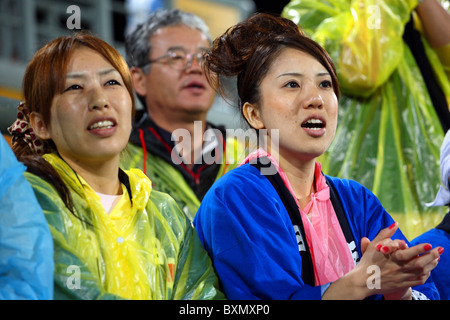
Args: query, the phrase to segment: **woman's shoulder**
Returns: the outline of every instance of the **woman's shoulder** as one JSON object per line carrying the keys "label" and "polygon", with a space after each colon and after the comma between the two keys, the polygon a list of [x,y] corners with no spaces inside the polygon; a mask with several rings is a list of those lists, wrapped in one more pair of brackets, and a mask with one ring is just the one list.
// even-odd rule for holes
{"label": "woman's shoulder", "polygon": [[369,189],[360,183],[356,181],[348,179],[343,179],[334,177],[326,176],[327,181],[330,187],[334,189],[345,208],[349,209],[352,208],[352,213],[360,212],[365,215],[370,215],[367,209],[371,208],[369,211],[373,213],[380,213],[380,211],[385,211],[382,205],[376,195]]}
{"label": "woman's shoulder", "polygon": [[241,188],[247,186],[255,185],[259,185],[262,183],[269,183],[265,176],[255,167],[248,163],[246,163],[231,170],[222,176],[213,184],[212,188],[221,188],[226,187]]}
{"label": "woman's shoulder", "polygon": [[245,164],[232,170],[217,180],[208,191],[203,199],[196,216],[201,215],[212,216],[216,214],[220,215],[225,210],[233,211],[237,215],[246,215],[245,212],[264,211],[270,211],[279,210],[281,206],[281,201],[275,188],[269,180],[256,168],[249,164]]}
{"label": "woman's shoulder", "polygon": [[133,202],[137,201],[143,206],[148,206],[149,202],[161,209],[169,206],[172,207],[176,204],[175,200],[168,194],[157,190],[153,188],[152,182],[144,172],[139,169],[133,168],[125,171],[129,179],[131,191],[133,195]]}
{"label": "woman's shoulder", "polygon": [[133,202],[132,205],[138,210],[139,214],[145,214],[152,223],[154,228],[165,233],[169,232],[179,239],[183,238],[190,226],[189,220],[185,213],[181,210],[175,200],[167,193],[159,191],[153,188],[151,180],[139,169],[131,169],[125,171],[129,179]]}
{"label": "woman's shoulder", "polygon": [[271,190],[275,191],[271,183],[258,169],[247,163],[231,170],[218,179],[210,188],[201,202],[207,202],[216,199],[213,201],[221,201],[230,202],[225,199],[230,199],[244,197],[249,200],[253,199],[259,199],[262,194],[267,195]]}
{"label": "woman's shoulder", "polygon": [[35,191],[35,193],[39,190],[46,190],[46,192],[57,192],[54,186],[48,181],[42,177],[34,173],[33,173],[26,171],[24,174],[25,178]]}
{"label": "woman's shoulder", "polygon": [[337,188],[338,193],[342,193],[346,192],[355,197],[369,196],[373,196],[375,197],[373,193],[365,186],[358,182],[354,180],[341,178],[325,175],[327,182],[332,185],[336,190]]}

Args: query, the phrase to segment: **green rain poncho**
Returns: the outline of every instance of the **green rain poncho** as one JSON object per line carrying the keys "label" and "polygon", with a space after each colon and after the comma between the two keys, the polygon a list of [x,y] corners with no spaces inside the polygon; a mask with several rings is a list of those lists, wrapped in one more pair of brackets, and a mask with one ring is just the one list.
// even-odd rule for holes
{"label": "green rain poncho", "polygon": [[54,188],[44,180],[27,172],[27,178],[31,184],[46,216],[54,240],[55,280],[55,299],[206,299],[223,298],[222,294],[217,290],[218,282],[210,261],[189,221],[168,195],[152,190],[150,180],[139,170],[134,169],[126,171],[132,196],[132,204],[126,187],[122,183],[123,195],[112,211],[108,215],[104,210],[99,197],[89,185],[79,176],[56,154],[45,154],[44,159],[50,163],[68,187],[74,204],[74,214],[69,211]]}
{"label": "green rain poncho", "polygon": [[[321,160],[325,174],[356,180],[374,192],[386,209],[400,225],[407,237],[411,238],[435,226],[441,221],[444,214],[444,210],[426,208],[425,203],[431,201],[439,185],[439,148],[444,135],[441,124],[432,104],[420,71],[408,46],[403,40],[402,35],[418,0],[337,0],[333,1],[293,0],[284,9],[282,15],[294,21],[310,36],[327,50],[335,63],[342,93],[340,104],[338,127],[333,143]],[[436,78],[449,102],[450,86],[443,66],[435,51],[422,39]]]}

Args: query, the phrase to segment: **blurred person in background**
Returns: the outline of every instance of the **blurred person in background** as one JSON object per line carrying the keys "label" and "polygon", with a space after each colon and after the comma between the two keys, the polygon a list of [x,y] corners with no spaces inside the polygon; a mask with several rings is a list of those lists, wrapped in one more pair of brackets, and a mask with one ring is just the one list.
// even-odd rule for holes
{"label": "blurred person in background", "polygon": [[[203,20],[193,14],[175,9],[157,11],[149,16],[147,21],[141,24],[126,37],[126,53],[132,76],[134,88],[145,109],[137,114],[128,146],[128,155],[123,158],[122,165],[127,168],[140,168],[150,177],[155,189],[168,193],[175,199],[180,207],[192,221],[204,195],[215,180],[236,166],[243,156],[240,142],[234,137],[227,138],[225,127],[219,127],[207,122],[207,114],[211,108],[215,98],[215,92],[207,82],[203,68],[203,55],[211,43],[209,29]],[[181,132],[183,138],[178,137]]]}

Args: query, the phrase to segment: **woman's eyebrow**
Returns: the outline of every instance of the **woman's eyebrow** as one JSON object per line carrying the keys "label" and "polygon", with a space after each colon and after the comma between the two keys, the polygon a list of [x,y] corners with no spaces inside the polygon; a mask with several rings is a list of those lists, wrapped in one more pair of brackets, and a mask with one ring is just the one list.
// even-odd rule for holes
{"label": "woman's eyebrow", "polygon": [[286,73],[281,74],[277,77],[279,78],[285,76],[289,76],[304,77],[304,74],[296,72],[288,72]]}
{"label": "woman's eyebrow", "polygon": [[116,69],[112,68],[104,70],[103,70],[97,73],[101,76],[106,75],[113,72],[119,72]]}
{"label": "woman's eyebrow", "polygon": [[[88,75],[84,72],[71,72],[66,75],[66,78],[84,78]],[[108,68],[110,69],[100,70],[101,71],[97,72],[97,75],[102,76],[106,75],[113,72],[117,71],[117,70],[113,68]]]}
{"label": "woman's eyebrow", "polygon": [[[289,72],[281,74],[277,77],[289,76],[304,77],[304,75],[303,73],[295,72]],[[330,76],[329,72],[323,71],[325,72],[320,72],[315,75],[319,77],[324,76]]]}

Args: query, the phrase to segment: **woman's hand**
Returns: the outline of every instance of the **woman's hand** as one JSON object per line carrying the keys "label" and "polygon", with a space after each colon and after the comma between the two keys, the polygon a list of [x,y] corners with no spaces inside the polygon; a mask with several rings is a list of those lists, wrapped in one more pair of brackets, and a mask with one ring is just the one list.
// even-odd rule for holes
{"label": "woman's hand", "polygon": [[[362,256],[360,261],[354,269],[330,285],[323,295],[321,299],[363,299],[371,295],[378,294],[383,294],[386,299],[411,299],[411,287],[424,284],[428,278],[432,269],[437,265],[438,259],[444,248],[439,247],[432,250],[430,245],[423,244],[408,248],[406,242],[399,240],[390,240],[398,228],[398,224],[394,223],[389,227],[381,230],[377,236],[371,241],[367,238],[361,238],[361,248]],[[375,286],[372,281],[375,279]]]}
{"label": "woman's hand", "polygon": [[362,268],[369,264],[378,266],[380,284],[379,288],[374,289],[375,293],[380,293],[384,295],[385,299],[411,299],[411,287],[424,284],[430,275],[430,273],[436,266],[443,251],[442,247],[432,249],[431,245],[427,244],[420,244],[409,248],[404,240],[392,240],[390,238],[398,228],[398,224],[395,223],[388,228],[382,230],[373,241],[363,237],[361,244],[361,248],[363,255],[360,264],[363,262]]}
{"label": "woman's hand", "polygon": [[[385,239],[375,246],[376,248],[385,255],[390,255],[392,259],[402,266],[404,281],[410,281],[414,280],[426,282],[432,270],[436,267],[444,248],[438,247],[432,250],[432,246],[429,244],[419,244],[411,248],[408,247],[405,241],[401,240],[397,240]],[[385,294],[384,296],[386,300],[411,299],[411,289],[404,289],[394,292]],[[403,250],[403,252],[398,252],[398,250]]]}

